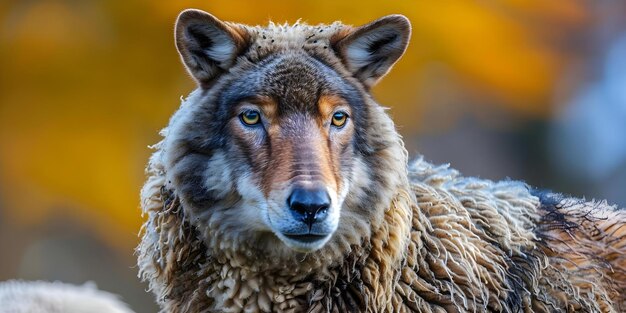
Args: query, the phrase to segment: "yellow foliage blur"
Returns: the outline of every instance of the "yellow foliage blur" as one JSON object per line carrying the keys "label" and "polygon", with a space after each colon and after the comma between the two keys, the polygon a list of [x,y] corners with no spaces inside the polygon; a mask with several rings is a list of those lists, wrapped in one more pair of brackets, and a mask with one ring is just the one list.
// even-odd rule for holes
{"label": "yellow foliage blur", "polygon": [[65,216],[87,225],[106,242],[126,254],[134,247],[141,222],[138,193],[144,179],[143,169],[150,152],[147,146],[159,140],[157,133],[180,103],[179,99],[195,87],[181,66],[173,44],[173,24],[178,11],[190,7],[204,9],[223,19],[252,24],[265,24],[268,20],[293,22],[300,19],[309,23],[320,23],[338,20],[357,25],[391,13],[402,13],[412,21],[413,33],[409,50],[389,76],[374,91],[381,102],[391,107],[403,132],[418,131],[421,113],[429,108],[426,92],[436,68],[444,68],[456,86],[462,86],[470,103],[487,103],[483,109],[498,106],[522,115],[541,117],[550,115],[549,102],[559,76],[575,55],[566,49],[567,36],[590,23],[583,1],[572,0],[432,1],[338,1],[334,0],[306,1],[89,1],[47,0],[29,1],[7,0],[0,3],[0,215],[8,223],[36,227],[52,216]]}

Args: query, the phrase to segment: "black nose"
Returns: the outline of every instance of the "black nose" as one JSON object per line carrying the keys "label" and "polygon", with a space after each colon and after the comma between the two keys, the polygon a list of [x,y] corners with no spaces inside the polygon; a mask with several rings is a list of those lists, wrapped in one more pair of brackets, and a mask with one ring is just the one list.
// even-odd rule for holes
{"label": "black nose", "polygon": [[311,228],[315,222],[322,220],[326,217],[328,209],[330,206],[330,198],[326,190],[319,188],[295,188],[287,200],[289,207],[296,218],[301,220]]}

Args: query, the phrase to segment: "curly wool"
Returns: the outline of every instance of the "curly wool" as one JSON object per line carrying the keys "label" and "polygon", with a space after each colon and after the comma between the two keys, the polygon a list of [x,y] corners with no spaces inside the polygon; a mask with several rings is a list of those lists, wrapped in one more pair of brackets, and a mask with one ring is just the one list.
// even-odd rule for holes
{"label": "curly wool", "polygon": [[294,52],[315,55],[348,81],[356,80],[329,46],[333,38],[346,35],[353,28],[336,23],[329,26],[277,25],[251,27],[238,24],[227,24],[245,30],[251,46],[228,71],[229,78],[218,80],[209,89],[196,89],[172,118],[148,165],[148,180],[142,190],[142,209],[147,218],[137,250],[140,275],[149,284],[164,312],[493,312],[624,312],[626,307],[626,212],[602,202],[587,202],[529,190],[525,184],[513,181],[496,182],[463,176],[446,166],[437,166],[419,159],[407,167],[407,153],[393,123],[382,107],[363,89],[368,128],[360,132],[370,151],[359,155],[359,163],[341,212],[340,226],[326,245],[315,252],[304,254],[286,249],[278,239],[271,233],[253,233],[238,223],[247,207],[235,205],[241,197],[234,185],[237,180],[231,166],[239,162],[218,149],[199,153],[196,148],[220,133],[219,129],[199,127],[210,124],[217,105],[216,94],[236,76],[254,70],[256,63],[273,54]]}
{"label": "curly wool", "polygon": [[82,286],[77,286],[56,282],[47,282],[39,281],[31,282],[12,280],[10,281],[0,282],[0,312],[15,313],[133,313],[130,309],[119,300],[117,296],[103,291],[97,290],[94,284],[86,284]]}
{"label": "curly wool", "polygon": [[199,230],[188,222],[174,192],[165,189],[164,170],[156,153],[149,165],[150,177],[142,192],[144,212],[148,215],[138,253],[142,277],[149,282],[165,312],[451,312],[523,311],[538,312],[622,312],[626,306],[626,241],[625,212],[603,202],[587,202],[571,199],[560,200],[553,194],[556,203],[546,202],[531,194],[525,184],[512,181],[496,182],[459,176],[458,172],[445,166],[435,166],[418,158],[409,168],[410,187],[397,193],[385,214],[384,222],[363,245],[346,247],[342,250],[344,261],[314,273],[307,268],[296,266],[300,271],[295,276],[291,270],[266,272],[257,268],[243,267],[234,260],[212,257],[199,235]]}

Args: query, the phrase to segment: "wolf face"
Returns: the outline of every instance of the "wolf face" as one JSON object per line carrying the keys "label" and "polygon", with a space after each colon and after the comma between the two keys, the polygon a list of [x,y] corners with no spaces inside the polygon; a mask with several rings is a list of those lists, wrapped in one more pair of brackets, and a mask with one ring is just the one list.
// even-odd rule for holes
{"label": "wolf face", "polygon": [[405,168],[406,155],[392,123],[381,107],[372,100],[368,91],[391,67],[405,51],[411,27],[405,17],[395,15],[382,18],[362,27],[354,28],[336,23],[329,26],[287,25],[270,25],[266,27],[252,27],[222,22],[202,11],[186,10],[179,16],[176,26],[176,43],[183,62],[199,87],[186,100],[170,122],[162,149],[169,189],[174,190],[180,199],[189,222],[202,232],[207,246],[216,251],[245,251],[250,255],[261,255],[278,260],[336,245],[358,245],[367,238],[380,219],[391,196],[380,190],[391,190],[406,174],[397,171]]}

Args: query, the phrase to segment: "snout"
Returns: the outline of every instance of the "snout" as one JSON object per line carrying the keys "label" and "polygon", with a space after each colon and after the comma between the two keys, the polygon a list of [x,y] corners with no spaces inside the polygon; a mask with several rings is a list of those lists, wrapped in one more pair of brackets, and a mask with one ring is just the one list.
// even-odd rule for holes
{"label": "snout", "polygon": [[281,209],[270,212],[270,223],[276,235],[288,246],[298,251],[305,252],[310,252],[319,249],[330,239],[337,228],[339,217],[339,209],[333,201],[333,197],[329,195],[328,188],[320,184],[295,184],[287,193]]}
{"label": "snout", "polygon": [[294,189],[288,198],[287,203],[290,210],[295,219],[301,221],[307,225],[310,233],[314,224],[325,219],[328,215],[328,210],[331,204],[331,200],[326,190],[322,188],[306,188],[300,187]]}
{"label": "snout", "polygon": [[282,234],[292,243],[292,247],[308,250],[308,247],[315,247],[323,245],[333,233],[334,229],[328,227],[328,223],[325,223],[328,216],[328,212],[331,205],[331,200],[325,188],[317,187],[295,187],[287,199],[287,205],[292,216],[297,223],[291,230]]}

